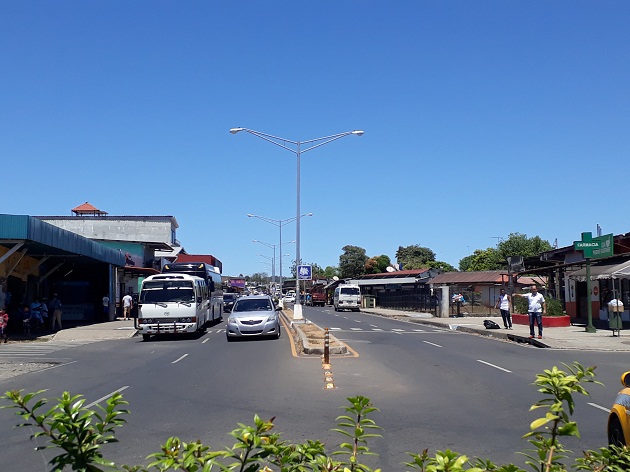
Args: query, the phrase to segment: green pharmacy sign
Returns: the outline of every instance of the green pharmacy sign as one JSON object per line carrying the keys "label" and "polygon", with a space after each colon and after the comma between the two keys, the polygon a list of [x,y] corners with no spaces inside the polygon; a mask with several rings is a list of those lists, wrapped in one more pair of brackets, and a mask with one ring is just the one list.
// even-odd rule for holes
{"label": "green pharmacy sign", "polygon": [[584,258],[588,259],[609,257],[613,255],[613,235],[611,234],[600,236],[593,238],[591,232],[583,232],[581,241],[574,241],[574,249],[583,252]]}

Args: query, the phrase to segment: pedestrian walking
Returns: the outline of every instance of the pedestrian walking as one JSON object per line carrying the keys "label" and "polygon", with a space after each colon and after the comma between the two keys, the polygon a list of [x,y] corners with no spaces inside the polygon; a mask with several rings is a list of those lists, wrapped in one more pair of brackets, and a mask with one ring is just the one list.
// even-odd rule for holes
{"label": "pedestrian walking", "polygon": [[103,310],[103,314],[104,314],[106,318],[109,314],[109,306],[110,300],[108,295],[106,294],[102,299]]}
{"label": "pedestrian walking", "polygon": [[30,315],[31,325],[31,330],[35,331],[39,331],[43,321],[41,314],[41,304],[39,300],[35,300],[31,303],[30,307],[31,317]]}
{"label": "pedestrian walking", "polygon": [[62,305],[55,292],[52,299],[49,304],[49,313],[52,313],[51,320],[51,330],[54,331],[57,324],[60,331],[62,328],[61,315],[62,317]]}
{"label": "pedestrian walking", "polygon": [[131,310],[133,305],[133,301],[132,297],[129,293],[124,296],[122,300],[123,304],[123,320],[126,320],[130,318]]}
{"label": "pedestrian walking", "polygon": [[496,303],[495,308],[498,308],[500,311],[505,329],[512,329],[512,322],[511,317],[512,305],[510,297],[506,294],[504,289],[500,289],[500,295]]}
{"label": "pedestrian walking", "polygon": [[7,331],[8,323],[9,319],[8,314],[5,308],[1,308],[3,309],[0,309],[0,338],[4,338],[4,343],[7,343],[8,339]]}
{"label": "pedestrian walking", "polygon": [[535,334],[534,323],[536,322],[538,329],[538,338],[542,339],[543,329],[542,316],[546,314],[546,305],[544,297],[542,294],[538,293],[538,289],[536,285],[531,285],[531,292],[526,294],[514,294],[515,296],[519,296],[528,299],[528,309],[530,333],[529,338],[534,338]]}
{"label": "pedestrian walking", "polygon": [[46,299],[41,299],[39,300],[40,306],[40,314],[42,321],[42,325],[46,330],[49,325],[49,313],[47,304]]}
{"label": "pedestrian walking", "polygon": [[23,334],[27,336],[31,336],[31,312],[28,304],[23,305],[21,310],[22,326]]}

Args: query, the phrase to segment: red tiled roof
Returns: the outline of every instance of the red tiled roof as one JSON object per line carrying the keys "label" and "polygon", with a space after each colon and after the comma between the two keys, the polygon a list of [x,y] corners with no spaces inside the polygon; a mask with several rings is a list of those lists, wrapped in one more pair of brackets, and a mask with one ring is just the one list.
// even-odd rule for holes
{"label": "red tiled roof", "polygon": [[98,209],[92,205],[88,202],[85,202],[85,203],[78,206],[72,209],[71,211],[77,214],[84,213],[106,214],[108,213]]}

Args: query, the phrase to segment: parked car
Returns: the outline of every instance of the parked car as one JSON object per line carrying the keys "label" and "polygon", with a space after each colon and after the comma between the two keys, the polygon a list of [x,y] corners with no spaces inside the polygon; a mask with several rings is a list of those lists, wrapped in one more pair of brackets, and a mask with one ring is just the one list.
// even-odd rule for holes
{"label": "parked car", "polygon": [[231,341],[238,338],[264,336],[278,339],[281,335],[279,314],[270,296],[266,295],[256,295],[237,299],[227,320],[226,333],[227,340]]}
{"label": "parked car", "polygon": [[283,297],[283,303],[294,303],[296,299],[294,294],[288,294]]}
{"label": "parked car", "polygon": [[608,440],[609,444],[620,446],[630,446],[630,370],[622,374],[621,379],[621,383],[624,388],[619,392],[611,409],[609,415],[607,429]]}
{"label": "parked car", "polygon": [[223,302],[224,312],[231,312],[232,308],[238,297],[239,296],[235,293],[224,293],[223,296]]}

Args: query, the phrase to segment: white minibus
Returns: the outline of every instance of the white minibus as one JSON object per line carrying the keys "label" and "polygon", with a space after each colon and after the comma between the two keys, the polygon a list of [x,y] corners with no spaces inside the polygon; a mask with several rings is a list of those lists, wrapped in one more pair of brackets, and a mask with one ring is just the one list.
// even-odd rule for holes
{"label": "white minibus", "polygon": [[209,309],[208,288],[206,282],[202,278],[185,274],[158,274],[147,277],[142,283],[138,305],[138,325],[144,341],[148,341],[151,335],[164,334],[178,334],[204,332],[208,319]]}
{"label": "white minibus", "polygon": [[340,284],[335,289],[333,296],[333,304],[335,311],[345,310],[360,311],[361,299],[360,289],[358,285],[350,284]]}

